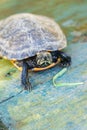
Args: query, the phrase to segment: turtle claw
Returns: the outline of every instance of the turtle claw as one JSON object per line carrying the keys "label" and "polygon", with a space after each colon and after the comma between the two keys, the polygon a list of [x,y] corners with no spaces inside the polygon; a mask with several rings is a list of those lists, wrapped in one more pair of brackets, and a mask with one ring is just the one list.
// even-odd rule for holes
{"label": "turtle claw", "polygon": [[68,57],[63,57],[61,63],[60,61],[60,66],[65,67],[67,67],[71,65],[71,57],[67,56]]}
{"label": "turtle claw", "polygon": [[24,84],[24,90],[32,91],[30,90],[32,90],[32,86],[31,83],[28,82],[25,86]]}
{"label": "turtle claw", "polygon": [[22,87],[24,90],[31,91],[32,90],[32,86],[30,82],[29,81],[23,84],[22,82]]}

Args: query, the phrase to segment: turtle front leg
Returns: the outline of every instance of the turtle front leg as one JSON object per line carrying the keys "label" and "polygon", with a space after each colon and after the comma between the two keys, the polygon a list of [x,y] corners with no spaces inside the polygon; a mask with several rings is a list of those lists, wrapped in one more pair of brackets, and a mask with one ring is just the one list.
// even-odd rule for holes
{"label": "turtle front leg", "polygon": [[29,83],[28,70],[28,65],[25,60],[24,62],[23,60],[23,67],[21,77],[21,81],[22,85],[25,90],[29,90],[30,91],[32,86],[31,85],[30,81]]}
{"label": "turtle front leg", "polygon": [[66,54],[66,53],[59,51],[58,50],[58,54],[60,58],[60,66],[65,67],[72,65],[71,64],[71,57]]}
{"label": "turtle front leg", "polygon": [[63,67],[67,67],[67,66],[71,65],[71,57],[69,56],[65,53],[61,51],[58,50],[56,51],[51,52],[52,57],[53,61],[54,62],[55,62],[59,59],[60,60],[59,65]]}

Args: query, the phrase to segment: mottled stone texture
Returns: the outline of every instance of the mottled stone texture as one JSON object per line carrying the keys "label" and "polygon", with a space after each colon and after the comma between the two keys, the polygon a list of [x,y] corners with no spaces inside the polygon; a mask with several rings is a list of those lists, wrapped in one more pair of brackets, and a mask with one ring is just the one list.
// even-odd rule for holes
{"label": "mottled stone texture", "polygon": [[23,12],[29,12],[46,15],[54,18],[61,26],[65,34],[68,41],[68,46],[64,51],[71,55],[72,59],[72,65],[69,67],[67,72],[61,77],[56,81],[63,82],[84,82],[84,85],[76,86],[70,86],[58,87],[58,88],[53,86],[52,79],[55,74],[61,70],[61,68],[57,66],[43,72],[33,73],[30,74],[30,79],[32,83],[33,87],[33,91],[29,92],[25,91],[21,91],[20,80],[20,73],[15,67],[14,69],[13,65],[7,60],[0,59],[0,117],[3,122],[8,128],[10,130],[87,130],[87,4],[86,0],[82,1],[78,0],[79,1],[73,0],[74,1],[64,0],[62,2],[59,0],[52,0],[49,2],[46,0],[42,1],[36,0],[38,1],[24,0],[23,2],[20,0],[0,0],[0,17],[3,18],[8,16],[14,13]]}

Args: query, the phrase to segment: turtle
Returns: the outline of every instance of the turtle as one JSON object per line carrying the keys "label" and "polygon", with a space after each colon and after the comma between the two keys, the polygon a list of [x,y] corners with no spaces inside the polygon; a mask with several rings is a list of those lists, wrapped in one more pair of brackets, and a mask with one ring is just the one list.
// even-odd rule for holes
{"label": "turtle", "polygon": [[23,89],[30,90],[32,89],[32,86],[29,80],[29,75],[30,71],[40,71],[48,69],[58,64],[60,66],[65,67],[70,65],[71,63],[71,56],[70,56],[61,50],[67,46],[67,41],[65,36],[62,30],[58,24],[53,19],[46,16],[39,15],[30,13],[20,13],[18,14],[14,14],[0,21],[0,57],[10,60],[21,72],[21,84],[23,87]]}

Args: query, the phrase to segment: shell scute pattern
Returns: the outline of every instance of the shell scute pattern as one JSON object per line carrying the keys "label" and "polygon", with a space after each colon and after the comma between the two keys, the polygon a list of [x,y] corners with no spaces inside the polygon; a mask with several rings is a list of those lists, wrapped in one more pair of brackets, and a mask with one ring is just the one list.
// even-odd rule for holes
{"label": "shell scute pattern", "polygon": [[65,47],[66,47],[66,39],[62,31],[58,25],[57,23],[56,23],[51,19],[44,16],[35,15],[27,13],[28,14],[24,13],[26,14],[19,14],[13,15],[5,19],[0,22],[0,54],[1,56],[5,56],[9,59],[13,59],[20,60],[24,59],[28,57],[34,56],[37,52],[44,50],[54,50],[61,49]]}

